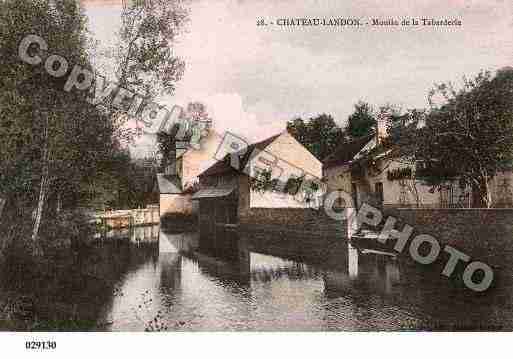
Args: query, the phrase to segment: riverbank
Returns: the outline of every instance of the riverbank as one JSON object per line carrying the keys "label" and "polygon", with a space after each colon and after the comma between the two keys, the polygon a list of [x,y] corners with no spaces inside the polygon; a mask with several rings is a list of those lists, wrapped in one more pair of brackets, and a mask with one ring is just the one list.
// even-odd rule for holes
{"label": "riverbank", "polygon": [[158,244],[149,244],[136,246],[125,240],[116,240],[108,242],[95,241],[92,245],[75,250],[64,250],[44,258],[30,260],[12,257],[2,266],[0,278],[0,330],[33,331],[77,331],[100,330],[109,324],[99,322],[99,307],[117,295],[117,286],[129,268],[128,264],[146,261],[148,255],[158,255]]}

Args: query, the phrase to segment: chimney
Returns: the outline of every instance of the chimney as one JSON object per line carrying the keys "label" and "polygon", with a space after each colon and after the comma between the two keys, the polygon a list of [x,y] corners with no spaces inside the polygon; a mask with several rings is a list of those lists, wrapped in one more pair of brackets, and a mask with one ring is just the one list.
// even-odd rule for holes
{"label": "chimney", "polygon": [[376,144],[380,144],[384,138],[388,136],[387,128],[389,116],[388,112],[381,111],[377,116],[377,121],[375,135],[376,133]]}

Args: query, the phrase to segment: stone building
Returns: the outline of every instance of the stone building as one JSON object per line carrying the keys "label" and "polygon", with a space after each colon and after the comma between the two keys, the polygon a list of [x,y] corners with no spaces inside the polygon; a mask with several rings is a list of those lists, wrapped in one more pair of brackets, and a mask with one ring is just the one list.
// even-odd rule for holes
{"label": "stone building", "polygon": [[318,208],[322,202],[322,188],[307,200],[298,192],[295,196],[278,191],[258,191],[251,187],[249,174],[256,175],[264,160],[258,153],[265,153],[270,154],[279,160],[277,165],[284,171],[294,177],[310,178],[320,182],[322,171],[322,164],[301,144],[286,131],[260,142],[248,146],[239,157],[240,169],[247,169],[243,171],[231,166],[230,153],[222,160],[217,162],[200,174],[200,190],[193,195],[193,200],[199,201],[200,244],[205,242],[212,243],[212,237],[217,237],[217,240],[229,238],[227,234],[219,235],[220,227],[227,229],[238,227],[240,223],[246,223],[256,209],[270,210],[274,209],[281,210],[292,209],[296,210]]}
{"label": "stone building", "polygon": [[[439,189],[434,189],[421,179],[412,178],[411,174],[419,168],[419,163],[413,164],[400,158],[391,159],[385,157],[383,152],[378,151],[371,155],[369,153],[378,146],[387,134],[383,126],[379,126],[378,130],[369,135],[343,143],[330,155],[323,162],[323,175],[329,191],[341,190],[351,194],[353,204],[338,203],[341,207],[348,206],[354,206],[359,207],[363,202],[380,207],[400,208],[411,207],[436,208],[462,208],[471,207],[471,192],[469,188],[461,189],[456,181],[447,182]],[[507,207],[512,205],[513,197],[511,185],[513,178],[513,172],[509,171],[504,173],[498,173],[490,182],[491,195],[493,207]]]}
{"label": "stone building", "polygon": [[160,201],[160,216],[163,217],[177,214],[191,216],[197,212],[197,207],[192,200],[192,195],[198,186],[199,180],[198,175],[215,162],[214,155],[222,139],[221,136],[211,129],[209,135],[201,140],[199,149],[190,148],[183,152],[178,151],[178,156],[171,154],[171,157],[175,159],[165,169],[164,173],[158,173],[157,176],[155,191],[159,193]]}

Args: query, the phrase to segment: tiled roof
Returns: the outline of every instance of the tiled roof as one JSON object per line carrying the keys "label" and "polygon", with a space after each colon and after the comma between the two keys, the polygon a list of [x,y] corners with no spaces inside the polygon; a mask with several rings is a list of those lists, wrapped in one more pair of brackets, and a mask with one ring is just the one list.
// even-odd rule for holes
{"label": "tiled roof", "polygon": [[[237,171],[230,164],[230,157],[228,154],[224,159],[215,163],[200,174],[199,176],[207,176],[211,175],[224,173],[232,171]],[[249,145],[245,151],[243,157],[240,162],[240,171],[244,168],[252,152],[256,148],[263,150],[279,137],[283,134],[281,133],[274,136],[268,138],[262,141]]]}
{"label": "tiled roof", "polygon": [[360,137],[356,139],[343,143],[335,149],[335,151],[323,160],[323,164],[325,168],[329,168],[335,166],[344,164],[349,162],[353,160],[356,155],[361,151],[366,144],[374,138],[374,133],[369,135]]}
{"label": "tiled roof", "polygon": [[179,177],[177,176],[170,176],[163,174],[159,173],[161,174],[157,174],[157,179],[159,192],[162,194],[180,194],[182,193],[181,182]]}
{"label": "tiled roof", "polygon": [[212,198],[225,197],[230,195],[235,190],[235,186],[236,185],[232,184],[231,185],[227,185],[219,187],[209,187],[201,190],[195,193],[192,197],[193,200],[205,198]]}

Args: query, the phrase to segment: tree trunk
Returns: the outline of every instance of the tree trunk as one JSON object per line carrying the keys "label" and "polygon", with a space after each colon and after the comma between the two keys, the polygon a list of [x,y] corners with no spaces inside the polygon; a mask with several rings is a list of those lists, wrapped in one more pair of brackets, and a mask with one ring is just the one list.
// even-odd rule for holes
{"label": "tree trunk", "polygon": [[2,214],[6,201],[6,200],[2,198],[0,198],[0,221],[1,219]]}
{"label": "tree trunk", "polygon": [[59,189],[59,192],[57,194],[56,213],[59,214],[60,214],[62,209],[62,200],[60,191],[60,187]]}
{"label": "tree trunk", "polygon": [[43,155],[41,160],[42,164],[42,170],[41,179],[39,187],[39,193],[37,205],[34,209],[32,216],[33,222],[33,227],[31,239],[34,245],[34,250],[36,255],[41,254],[41,248],[38,241],[39,237],[39,232],[41,221],[43,216],[44,208],[48,190],[49,174],[49,150],[48,127],[49,122],[47,114],[45,114],[44,144]]}
{"label": "tree trunk", "polygon": [[32,240],[36,246],[38,245],[37,241],[38,241],[39,230],[41,221],[43,215],[44,207],[46,199],[48,186],[48,164],[46,160],[43,166],[43,173],[41,177],[39,192],[38,202],[36,207],[33,213],[33,223]]}
{"label": "tree trunk", "polygon": [[488,182],[487,177],[479,178],[479,184],[474,184],[472,187],[472,207],[477,208],[491,208],[491,195]]}

